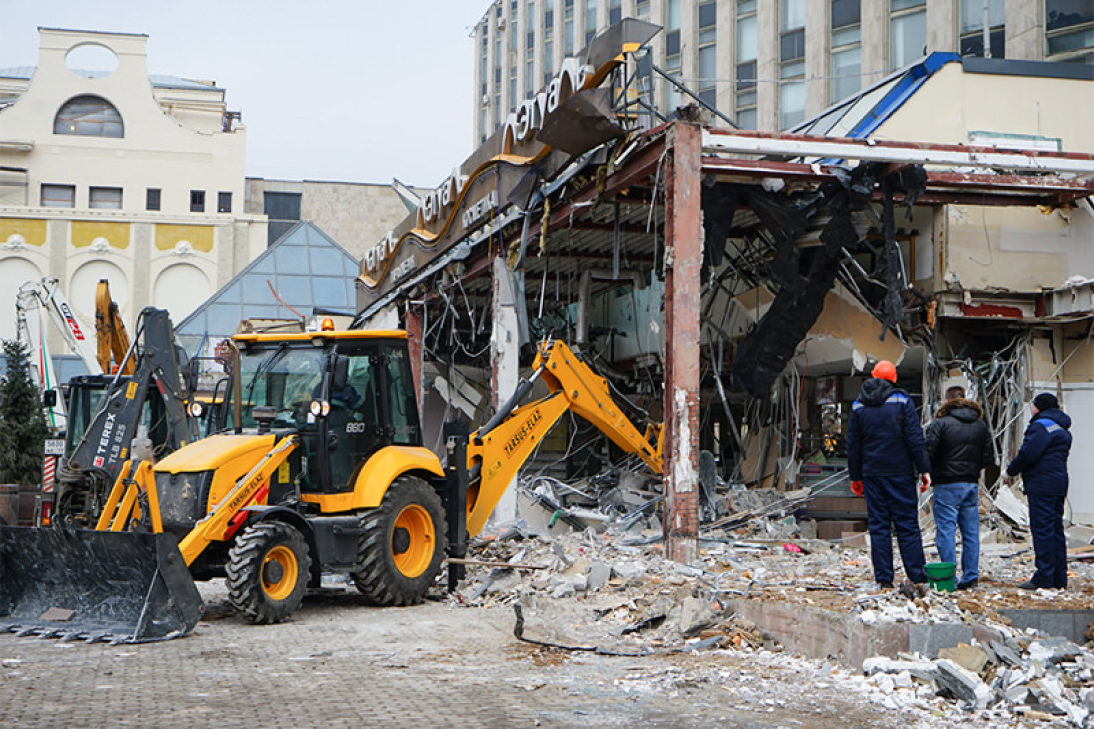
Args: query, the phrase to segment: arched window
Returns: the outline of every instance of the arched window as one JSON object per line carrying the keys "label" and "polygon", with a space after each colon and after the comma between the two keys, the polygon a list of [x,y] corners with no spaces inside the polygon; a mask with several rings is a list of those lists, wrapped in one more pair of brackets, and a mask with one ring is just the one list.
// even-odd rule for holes
{"label": "arched window", "polygon": [[54,121],[54,134],[100,137],[119,138],[124,137],[124,125],[120,114],[111,103],[100,97],[92,95],[81,95],[71,99],[62,106]]}

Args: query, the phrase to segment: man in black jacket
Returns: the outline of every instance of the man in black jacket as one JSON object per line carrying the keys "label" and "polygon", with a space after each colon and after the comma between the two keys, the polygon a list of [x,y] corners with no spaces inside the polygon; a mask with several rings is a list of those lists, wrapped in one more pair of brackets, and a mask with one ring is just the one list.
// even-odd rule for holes
{"label": "man in black jacket", "polygon": [[915,408],[907,394],[893,385],[897,379],[895,365],[883,359],[872,370],[872,378],[864,383],[860,396],[852,405],[846,441],[852,490],[858,496],[865,495],[874,575],[879,586],[892,587],[894,577],[891,528],[895,528],[905,572],[915,591],[922,595],[926,593],[925,561],[918,519],[918,495],[916,489],[916,473],[921,474],[923,492],[930,484],[929,467],[922,428]]}
{"label": "man in black jacket", "polygon": [[1063,589],[1067,587],[1067,549],[1063,526],[1063,512],[1069,484],[1067,464],[1072,438],[1069,430],[1071,418],[1060,409],[1057,398],[1048,392],[1038,394],[1031,403],[1033,417],[1026,430],[1019,452],[1006,468],[1007,482],[1015,475],[1021,474],[1029,508],[1030,528],[1035,554],[1035,572],[1030,580],[1019,585],[1022,589],[1051,588]]}
{"label": "man in black jacket", "polygon": [[960,528],[962,538],[961,575],[956,589],[968,589],[978,584],[979,529],[979,472],[993,461],[993,449],[989,428],[982,418],[982,408],[978,403],[965,399],[965,390],[959,386],[947,388],[945,401],[926,430],[926,444],[934,488],[933,511],[936,527],[936,544],[941,562],[956,562],[956,529]]}

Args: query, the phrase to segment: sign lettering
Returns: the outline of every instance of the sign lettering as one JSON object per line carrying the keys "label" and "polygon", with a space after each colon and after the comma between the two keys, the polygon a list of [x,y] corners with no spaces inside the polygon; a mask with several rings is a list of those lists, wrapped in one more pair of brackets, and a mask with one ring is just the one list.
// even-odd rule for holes
{"label": "sign lettering", "polygon": [[528,437],[533,431],[535,427],[543,418],[538,407],[529,416],[517,431],[504,446],[505,455],[510,459],[516,450]]}
{"label": "sign lettering", "polygon": [[492,211],[498,208],[498,195],[496,190],[491,190],[483,197],[465,210],[462,216],[462,220],[464,228],[470,228]]}
{"label": "sign lettering", "polygon": [[70,309],[67,303],[61,303],[60,308],[67,324],[77,340],[84,341],[85,337],[78,323]]}
{"label": "sign lettering", "polygon": [[558,74],[549,82],[546,88],[520,104],[515,111],[509,114],[503,126],[502,143],[502,153],[508,153],[513,146],[525,142],[537,131],[542,128],[546,116],[554,111],[573,94],[582,89],[589,75],[589,68],[574,58],[567,58],[563,62]]}

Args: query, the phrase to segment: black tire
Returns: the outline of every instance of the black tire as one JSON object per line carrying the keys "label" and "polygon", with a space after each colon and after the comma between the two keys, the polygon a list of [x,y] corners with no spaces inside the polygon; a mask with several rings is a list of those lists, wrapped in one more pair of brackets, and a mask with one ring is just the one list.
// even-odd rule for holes
{"label": "black tire", "polygon": [[226,568],[230,602],[245,619],[254,624],[280,623],[288,619],[297,608],[302,600],[309,580],[311,557],[304,536],[295,528],[287,523],[272,521],[247,526],[235,540],[229,551],[229,561]]}
{"label": "black tire", "polygon": [[405,475],[399,477],[389,486],[380,506],[364,513],[361,518],[362,533],[358,553],[358,571],[352,576],[357,587],[370,603],[382,606],[402,606],[421,603],[440,570],[446,544],[444,514],[440,498],[434,490],[420,478]]}

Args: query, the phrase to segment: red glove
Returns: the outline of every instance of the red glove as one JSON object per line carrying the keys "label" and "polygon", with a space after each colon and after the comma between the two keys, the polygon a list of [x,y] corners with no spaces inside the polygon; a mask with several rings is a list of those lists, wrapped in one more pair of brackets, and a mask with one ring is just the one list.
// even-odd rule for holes
{"label": "red glove", "polygon": [[851,485],[850,483],[852,493],[857,497],[863,497],[864,493],[864,487],[862,481],[851,481]]}
{"label": "red glove", "polygon": [[920,489],[921,493],[925,493],[931,484],[931,478],[929,473],[924,473],[920,475],[921,483]]}

